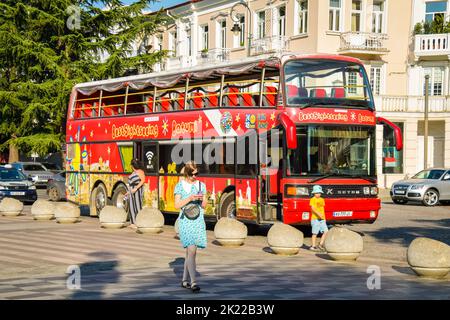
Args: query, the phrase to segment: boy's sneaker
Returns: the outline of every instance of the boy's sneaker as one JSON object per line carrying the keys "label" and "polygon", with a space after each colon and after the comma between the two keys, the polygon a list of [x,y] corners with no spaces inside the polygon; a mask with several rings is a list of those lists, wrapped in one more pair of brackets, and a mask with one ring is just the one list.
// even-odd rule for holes
{"label": "boy's sneaker", "polygon": [[310,246],[309,250],[316,252],[320,251],[320,249],[318,247]]}
{"label": "boy's sneaker", "polygon": [[326,249],[321,245],[319,245],[318,248],[320,251],[325,252],[326,252]]}

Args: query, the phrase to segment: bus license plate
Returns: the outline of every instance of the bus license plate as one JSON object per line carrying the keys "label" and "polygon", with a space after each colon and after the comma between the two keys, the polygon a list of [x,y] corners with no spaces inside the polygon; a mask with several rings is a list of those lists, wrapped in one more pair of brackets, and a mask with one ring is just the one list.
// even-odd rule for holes
{"label": "bus license plate", "polygon": [[10,192],[10,195],[14,195],[12,196],[17,195],[15,196],[25,195],[25,192]]}
{"label": "bus license plate", "polygon": [[337,212],[333,212],[333,217],[351,217],[353,213],[352,211],[341,211]]}

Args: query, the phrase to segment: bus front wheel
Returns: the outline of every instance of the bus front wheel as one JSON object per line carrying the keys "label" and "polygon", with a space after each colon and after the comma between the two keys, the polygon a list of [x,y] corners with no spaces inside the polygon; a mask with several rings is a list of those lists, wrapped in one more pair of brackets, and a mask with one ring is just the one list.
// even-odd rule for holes
{"label": "bus front wheel", "polygon": [[108,204],[108,200],[106,188],[103,184],[99,184],[96,188],[93,189],[91,195],[89,208],[90,206],[90,215],[99,216],[101,210]]}
{"label": "bus front wheel", "polygon": [[219,218],[226,217],[234,219],[236,218],[236,211],[235,196],[235,192],[233,191],[231,192],[225,193],[221,198],[219,212]]}
{"label": "bus front wheel", "polygon": [[123,210],[128,211],[128,203],[129,202],[125,201],[125,194],[127,193],[127,189],[126,186],[121,184],[115,189],[113,194],[112,201],[113,205],[118,208],[125,209]]}

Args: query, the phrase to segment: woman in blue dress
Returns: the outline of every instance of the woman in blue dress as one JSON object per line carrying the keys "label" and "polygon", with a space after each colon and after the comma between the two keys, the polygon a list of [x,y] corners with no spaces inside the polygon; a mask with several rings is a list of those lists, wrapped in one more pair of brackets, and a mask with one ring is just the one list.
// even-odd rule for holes
{"label": "woman in blue dress", "polygon": [[[180,179],[176,186],[174,191],[175,199],[175,208],[180,209],[179,220],[179,237],[184,248],[186,248],[186,255],[182,283],[182,287],[190,289],[194,292],[200,291],[200,287],[196,284],[196,256],[197,248],[206,248],[207,242],[205,221],[204,218],[204,208],[207,204],[205,184],[197,180],[198,170],[195,162],[189,160],[184,167],[184,179]],[[183,213],[183,209],[189,202],[201,201],[200,215],[194,220],[188,219]],[[190,277],[191,283],[188,282],[188,276]]]}

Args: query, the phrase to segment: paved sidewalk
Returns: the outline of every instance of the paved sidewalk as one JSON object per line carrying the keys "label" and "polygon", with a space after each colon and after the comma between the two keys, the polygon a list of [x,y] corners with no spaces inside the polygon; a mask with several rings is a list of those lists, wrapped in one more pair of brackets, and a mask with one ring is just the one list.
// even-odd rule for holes
{"label": "paved sidewalk", "polygon": [[[379,248],[373,239],[365,239],[365,250],[356,262],[346,263],[331,261],[325,254],[317,254],[302,248],[298,255],[287,257],[271,254],[264,235],[249,236],[244,246],[237,248],[224,248],[215,243],[212,231],[208,231],[208,249],[199,251],[198,258],[199,283],[202,288],[201,293],[195,295],[179,286],[183,267],[184,251],[175,237],[173,226],[164,226],[164,232],[158,235],[141,235],[128,228],[120,230],[102,230],[96,218],[83,217],[82,222],[72,225],[60,225],[55,222],[34,222],[29,215],[19,217],[0,217],[0,299],[247,299],[450,299],[450,276],[442,280],[430,280],[417,277],[408,267],[404,258],[405,248],[394,243],[380,243],[385,246],[398,246],[396,257],[375,252]],[[81,269],[81,290],[69,290],[66,286],[66,271],[69,265],[78,265]],[[381,290],[371,290],[367,289],[367,267],[377,265],[381,270]],[[310,238],[304,241],[309,244]]]}

